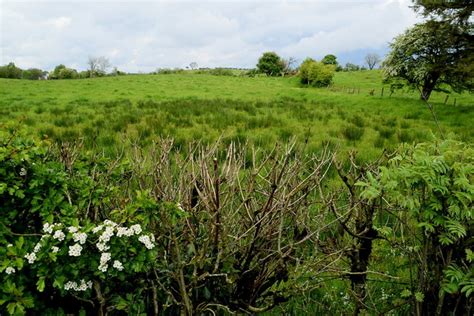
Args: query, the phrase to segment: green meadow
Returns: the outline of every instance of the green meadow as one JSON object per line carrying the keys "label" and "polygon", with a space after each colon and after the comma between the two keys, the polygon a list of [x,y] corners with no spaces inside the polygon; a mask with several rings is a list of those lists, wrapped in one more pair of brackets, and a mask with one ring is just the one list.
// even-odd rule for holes
{"label": "green meadow", "polygon": [[31,130],[33,135],[58,141],[72,141],[82,137],[87,148],[95,148],[109,154],[133,142],[145,146],[158,138],[170,137],[175,140],[175,146],[184,147],[189,141],[196,140],[206,143],[221,139],[224,143],[237,142],[248,142],[260,147],[271,148],[275,143],[295,138],[299,142],[305,142],[307,150],[317,151],[326,146],[343,150],[357,148],[363,157],[374,158],[385,148],[393,148],[403,142],[420,142],[444,134],[465,141],[471,141],[474,137],[472,126],[474,119],[474,98],[470,93],[456,94],[434,93],[430,100],[441,129],[437,128],[432,114],[425,103],[419,100],[417,91],[398,90],[391,93],[389,86],[382,83],[381,71],[338,72],[330,88],[313,88],[301,86],[297,77],[268,77],[216,76],[189,72],[178,74],[133,75],[75,80],[53,80],[35,81],[0,79],[0,123],[17,122]]}

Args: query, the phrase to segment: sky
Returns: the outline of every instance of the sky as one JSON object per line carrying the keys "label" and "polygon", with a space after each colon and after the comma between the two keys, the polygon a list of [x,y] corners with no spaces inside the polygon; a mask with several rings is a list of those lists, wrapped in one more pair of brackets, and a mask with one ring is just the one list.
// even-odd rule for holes
{"label": "sky", "polygon": [[88,57],[104,56],[119,70],[130,72],[148,72],[161,68],[187,67],[193,61],[201,67],[222,67],[253,68],[263,52],[274,51],[284,58],[293,57],[300,62],[307,57],[320,59],[327,54],[335,54],[342,65],[348,62],[362,64],[366,53],[377,53],[382,57],[388,50],[388,43],[397,35],[420,20],[410,7],[411,0],[322,0],[304,1],[300,0],[180,1],[136,1],[44,0],[28,1],[0,0],[0,65],[13,61],[20,68],[32,67],[51,70],[59,63],[80,70],[85,70]]}

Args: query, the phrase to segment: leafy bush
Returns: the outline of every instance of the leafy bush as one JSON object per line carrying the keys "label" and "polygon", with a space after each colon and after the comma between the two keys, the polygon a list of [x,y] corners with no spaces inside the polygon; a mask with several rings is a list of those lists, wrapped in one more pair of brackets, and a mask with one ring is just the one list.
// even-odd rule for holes
{"label": "leafy bush", "polygon": [[303,84],[310,85],[316,87],[322,87],[330,85],[332,81],[335,71],[335,66],[330,64],[326,64],[308,58],[300,65],[300,82]]}
{"label": "leafy bush", "polygon": [[447,314],[455,308],[459,314],[467,314],[470,307],[468,301],[474,293],[474,263],[471,249],[474,218],[473,204],[474,190],[474,151],[472,147],[456,141],[448,140],[441,142],[426,143],[406,148],[397,156],[392,159],[388,168],[382,170],[380,190],[387,192],[389,201],[416,223],[414,227],[416,236],[411,242],[412,249],[409,255],[417,264],[418,281],[415,285],[425,299],[416,299],[417,309],[427,314]]}
{"label": "leafy bush", "polygon": [[281,74],[283,72],[285,65],[282,59],[274,52],[265,52],[259,59],[257,64],[256,66],[259,72],[265,74],[269,76],[277,76]]}

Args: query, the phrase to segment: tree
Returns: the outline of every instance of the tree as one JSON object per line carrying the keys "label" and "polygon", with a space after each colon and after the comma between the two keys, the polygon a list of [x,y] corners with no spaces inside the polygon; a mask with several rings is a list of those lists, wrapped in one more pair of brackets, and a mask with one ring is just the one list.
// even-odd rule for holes
{"label": "tree", "polygon": [[444,1],[422,0],[414,0],[414,6],[415,11],[421,12],[423,16],[431,18],[433,20],[439,20],[444,21],[449,23],[453,23],[461,25],[467,25],[470,23],[469,20],[474,10],[474,2],[471,0],[458,0]]}
{"label": "tree", "polygon": [[381,60],[378,54],[374,53],[368,53],[365,57],[365,61],[369,69],[372,70]]}
{"label": "tree", "polygon": [[18,67],[12,62],[10,62],[10,63],[4,66],[0,67],[0,78],[20,79],[22,78],[22,69]]}
{"label": "tree", "polygon": [[332,81],[334,75],[335,69],[335,65],[327,65],[321,62],[316,61],[308,57],[300,66],[300,80],[302,84],[310,85],[315,87],[319,87],[328,86]]}
{"label": "tree", "polygon": [[260,73],[264,73],[270,76],[275,76],[279,75],[283,72],[284,68],[284,64],[282,59],[274,52],[265,52],[259,59],[257,64],[257,68]]}
{"label": "tree", "polygon": [[54,70],[49,74],[49,79],[76,79],[80,77],[78,73],[75,69],[67,68],[65,65],[61,64],[57,66],[56,66]]}
{"label": "tree", "polygon": [[190,69],[193,70],[198,68],[198,66],[197,62],[191,62],[189,66]]}
{"label": "tree", "polygon": [[338,65],[337,58],[336,56],[332,54],[327,54],[329,55],[324,56],[322,60],[320,61],[324,64],[329,65],[333,65],[337,66]]}
{"label": "tree", "polygon": [[22,78],[25,79],[32,80],[36,80],[45,79],[47,72],[40,69],[34,68],[29,68],[31,69],[24,70],[22,74]]}
{"label": "tree", "polygon": [[106,57],[102,56],[98,57],[89,57],[87,63],[90,73],[90,77],[106,75],[104,74],[108,71],[106,70],[111,67],[111,65],[109,61]]}
{"label": "tree", "polygon": [[433,90],[444,90],[443,87],[449,86],[456,92],[473,89],[474,57],[473,42],[463,35],[463,28],[452,24],[435,21],[429,21],[422,24],[418,24],[397,37],[390,45],[391,51],[382,65],[386,81],[400,81],[411,87],[419,90],[421,99],[428,100]]}
{"label": "tree", "polygon": [[297,62],[297,59],[293,57],[289,57],[289,58],[283,60],[283,66],[284,64],[283,72],[285,75],[294,73],[295,71],[295,66]]}
{"label": "tree", "polygon": [[343,71],[358,71],[360,70],[360,66],[356,65],[357,64],[350,63],[348,62],[343,69]]}

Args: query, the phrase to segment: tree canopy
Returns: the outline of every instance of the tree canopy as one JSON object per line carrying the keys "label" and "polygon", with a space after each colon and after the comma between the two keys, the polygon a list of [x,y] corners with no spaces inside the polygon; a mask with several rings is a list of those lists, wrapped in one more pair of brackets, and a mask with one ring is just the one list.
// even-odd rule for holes
{"label": "tree canopy", "polygon": [[389,80],[402,80],[410,86],[420,90],[420,98],[428,100],[433,90],[441,90],[448,86],[458,92],[473,88],[473,44],[462,35],[463,30],[456,25],[431,20],[425,23],[416,25],[399,36],[390,44],[391,50],[383,64],[385,78]]}
{"label": "tree canopy", "polygon": [[322,60],[320,61],[324,64],[329,65],[333,65],[337,66],[338,65],[337,58],[336,56],[332,54],[327,54],[329,55],[324,56]]}
{"label": "tree canopy", "polygon": [[275,76],[280,75],[283,71],[285,67],[285,65],[281,57],[274,52],[265,52],[259,59],[257,65],[256,65],[259,72],[264,73],[270,76]]}

